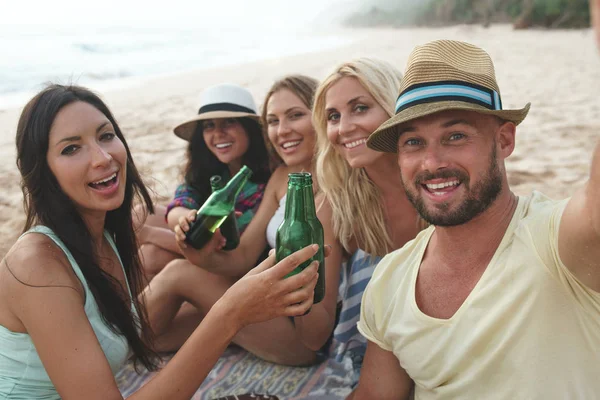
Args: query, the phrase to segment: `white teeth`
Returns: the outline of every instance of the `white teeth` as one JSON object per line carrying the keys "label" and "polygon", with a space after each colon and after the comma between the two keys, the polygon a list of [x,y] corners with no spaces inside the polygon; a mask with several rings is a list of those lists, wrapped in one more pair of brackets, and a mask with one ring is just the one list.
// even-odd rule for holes
{"label": "white teeth", "polygon": [[219,149],[221,149],[229,147],[233,145],[233,142],[230,142],[226,143],[221,143],[214,145]]}
{"label": "white teeth", "polygon": [[351,149],[356,147],[367,142],[367,138],[363,138],[352,142],[346,143],[344,145],[345,148]]}
{"label": "white teeth", "polygon": [[282,146],[284,149],[288,149],[289,148],[294,147],[300,144],[301,141],[290,141],[282,144]]}
{"label": "white teeth", "polygon": [[426,187],[430,190],[436,190],[445,188],[453,186],[457,186],[459,183],[459,181],[457,180],[453,180],[455,181],[451,181],[437,184],[426,184]]}
{"label": "white teeth", "polygon": [[91,182],[94,184],[98,184],[106,182],[111,180],[115,178],[117,174],[116,175],[116,172],[109,176],[109,177],[102,180],[97,181],[95,182]]}

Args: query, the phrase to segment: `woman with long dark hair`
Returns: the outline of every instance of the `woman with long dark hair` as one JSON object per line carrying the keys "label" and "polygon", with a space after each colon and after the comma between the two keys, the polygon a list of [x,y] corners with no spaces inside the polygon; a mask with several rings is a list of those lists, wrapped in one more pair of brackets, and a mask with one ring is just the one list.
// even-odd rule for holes
{"label": "woman with long dark hair", "polygon": [[273,163],[265,145],[254,99],[248,90],[233,84],[221,84],[205,89],[202,93],[198,113],[192,118],[175,127],[174,132],[177,136],[189,142],[187,150],[187,159],[183,172],[184,182],[177,187],[174,197],[167,207],[157,206],[155,216],[150,216],[139,233],[144,267],[147,277],[151,279],[171,260],[182,257],[180,250],[177,246],[172,231],[177,224],[180,217],[200,207],[211,194],[210,178],[217,174],[225,181],[238,172],[242,165],[247,165],[253,172],[249,182],[245,185],[236,202],[237,220],[238,227],[242,235],[257,210],[262,200],[266,184],[271,175],[269,165]]}
{"label": "woman with long dark hair", "polygon": [[[124,137],[111,113],[101,99],[87,89],[74,86],[52,85],[35,96],[24,108],[17,129],[17,164],[21,174],[27,218],[23,233],[0,264],[0,397],[36,399],[122,399],[113,377],[131,353],[145,368],[154,369],[157,361],[145,308],[146,297],[142,294],[142,272],[132,220],[132,204],[139,199],[147,210],[152,211],[149,195],[141,180]],[[274,266],[274,256],[268,259],[232,286],[207,314],[186,344],[154,379],[129,398],[135,399],[189,399],[235,334],[245,326],[278,317],[300,315],[310,308],[317,273],[315,264],[299,275],[284,280],[284,276],[300,263],[315,254],[315,246],[309,246]]]}

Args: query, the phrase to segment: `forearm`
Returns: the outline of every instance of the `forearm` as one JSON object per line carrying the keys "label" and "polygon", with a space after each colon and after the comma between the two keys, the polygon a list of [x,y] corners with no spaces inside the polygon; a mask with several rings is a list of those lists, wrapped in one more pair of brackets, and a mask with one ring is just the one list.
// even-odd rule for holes
{"label": "forearm", "polygon": [[130,398],[134,400],[173,399],[190,399],[206,377],[239,329],[235,322],[235,318],[217,302],[188,340],[172,359],[157,375]]}
{"label": "forearm", "polygon": [[185,217],[189,214],[191,210],[184,207],[175,207],[168,212],[167,217],[167,223],[170,230],[174,231],[176,226],[179,224],[179,220],[181,217]]}
{"label": "forearm", "polygon": [[592,23],[592,27],[595,28],[596,41],[599,48],[600,48],[600,0],[590,0],[591,17]]}
{"label": "forearm", "polygon": [[174,232],[168,229],[149,226],[143,228],[148,230],[146,242],[142,244],[149,243],[166,250],[178,254],[182,254],[180,249],[176,241]]}
{"label": "forearm", "polygon": [[600,140],[596,145],[591,164],[590,179],[586,191],[587,191],[586,196],[587,200],[592,203],[588,206],[590,210],[592,223],[594,229],[599,238],[600,236]]}

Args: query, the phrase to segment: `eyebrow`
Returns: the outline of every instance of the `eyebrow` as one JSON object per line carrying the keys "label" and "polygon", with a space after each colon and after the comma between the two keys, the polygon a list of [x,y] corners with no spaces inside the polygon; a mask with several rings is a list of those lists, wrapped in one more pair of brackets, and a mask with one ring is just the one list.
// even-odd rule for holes
{"label": "eyebrow", "polygon": [[463,119],[454,119],[456,120],[451,120],[446,122],[443,124],[442,125],[443,128],[447,128],[455,125],[464,124],[469,126],[473,126],[473,124],[472,124],[467,121]]}
{"label": "eyebrow", "polygon": [[355,103],[361,99],[362,97],[366,97],[361,95],[359,96],[358,96],[349,100],[347,103],[349,105]]}
{"label": "eyebrow", "polygon": [[[64,138],[57,142],[55,146],[57,146],[62,143],[65,142],[69,142],[74,141],[81,140],[81,136],[70,136]],[[105,121],[105,122],[99,125],[96,129],[96,133],[98,133],[106,126],[110,124],[110,121]]]}
{"label": "eyebrow", "polygon": [[414,132],[417,130],[412,126],[407,126],[409,127],[402,128],[398,130],[398,137],[399,139],[401,135],[405,133]]}
{"label": "eyebrow", "polygon": [[[287,109],[283,112],[283,114],[287,114],[292,111],[297,109],[301,111],[303,110],[302,107],[298,106],[294,106]],[[272,113],[268,113],[267,116],[275,116],[276,118],[276,114]]]}
{"label": "eyebrow", "polygon": [[[359,101],[362,98],[367,96],[360,95],[360,96],[355,97],[349,100],[349,101],[345,104],[350,105]],[[331,108],[326,108],[326,112],[328,112],[337,109],[334,107],[329,107]]]}
{"label": "eyebrow", "polygon": [[[463,124],[473,127],[473,124],[472,124],[467,121],[463,119],[456,119],[445,122],[441,126],[441,127],[446,128],[448,128],[456,125]],[[416,128],[412,126],[408,126],[400,129],[396,132],[398,132],[398,139],[403,133],[415,132]]]}

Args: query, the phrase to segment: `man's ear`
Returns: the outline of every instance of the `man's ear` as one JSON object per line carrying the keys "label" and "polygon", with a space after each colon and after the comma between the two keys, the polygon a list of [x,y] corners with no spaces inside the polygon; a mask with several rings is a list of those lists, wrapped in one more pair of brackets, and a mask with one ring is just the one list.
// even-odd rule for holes
{"label": "man's ear", "polygon": [[514,150],[515,146],[516,126],[513,122],[507,121],[503,121],[496,132],[497,148],[500,156],[504,159],[510,156]]}

